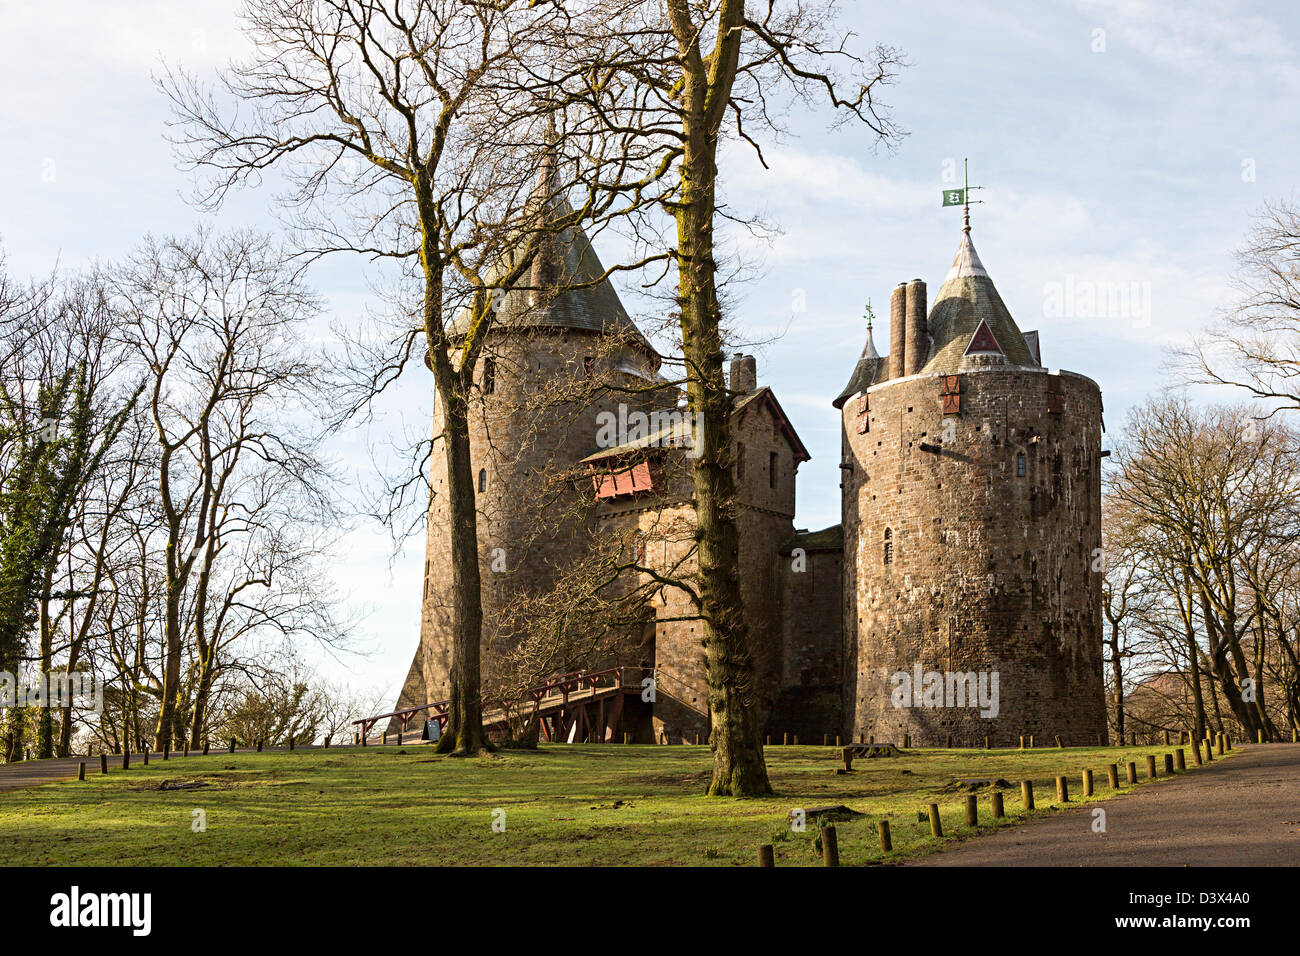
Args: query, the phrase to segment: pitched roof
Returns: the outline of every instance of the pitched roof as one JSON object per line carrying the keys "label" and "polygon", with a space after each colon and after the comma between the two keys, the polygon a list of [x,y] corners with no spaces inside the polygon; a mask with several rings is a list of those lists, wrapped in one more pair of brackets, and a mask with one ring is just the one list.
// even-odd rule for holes
{"label": "pitched roof", "polygon": [[[616,291],[605,275],[606,270],[586,234],[580,227],[570,227],[542,242],[529,272],[520,283],[528,288],[511,288],[503,298],[493,326],[500,328],[562,328],[613,333],[625,336],[654,352],[624,308]],[[572,215],[573,210],[558,182],[554,160],[549,156],[544,159],[530,203],[554,219]],[[449,326],[453,334],[463,334],[468,325],[470,311],[464,308]],[[513,263],[520,250],[511,248],[502,256],[503,263]],[[559,295],[536,291],[540,288],[565,288]],[[490,270],[490,280],[502,270]]]}
{"label": "pitched roof", "polygon": [[835,408],[841,408],[849,398],[864,391],[883,377],[887,368],[887,362],[879,356],[874,345],[870,322],[867,329],[867,337],[865,346],[844,389],[832,403]]}
{"label": "pitched roof", "polygon": [[977,342],[976,337],[983,323],[995,341],[1007,365],[1038,367],[1028,344],[994,286],[974,247],[967,227],[963,232],[956,256],[931,308],[927,324],[931,343],[927,360],[921,374],[951,374],[972,368],[985,367],[997,353],[983,350],[984,336]]}
{"label": "pitched roof", "polygon": [[781,555],[789,554],[795,548],[801,548],[805,551],[828,551],[843,550],[843,525],[838,524],[816,532],[799,531],[778,550]]}

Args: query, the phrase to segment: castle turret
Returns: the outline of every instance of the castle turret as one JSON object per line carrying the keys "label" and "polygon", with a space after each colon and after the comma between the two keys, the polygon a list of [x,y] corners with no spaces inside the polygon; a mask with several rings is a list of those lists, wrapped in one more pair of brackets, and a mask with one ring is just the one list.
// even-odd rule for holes
{"label": "castle turret", "polygon": [[[924,326],[928,349],[921,353],[922,325],[909,320],[903,344],[905,378],[896,379],[898,292],[892,302],[890,377],[863,356],[835,406],[841,409],[843,433],[845,732],[903,743],[942,745],[950,735],[961,745],[1012,745],[1021,735],[1060,736],[1068,744],[1095,743],[1106,728],[1100,658],[1101,580],[1093,562],[1100,545],[1100,389],[1086,376],[1041,368],[975,252],[968,226]],[[904,292],[904,317],[915,320],[906,295],[925,286],[914,282]]]}
{"label": "castle turret", "polygon": [[893,379],[901,378],[905,375],[906,331],[906,283],[899,283],[891,293],[890,346],[888,359],[889,377]]}
{"label": "castle turret", "polygon": [[912,280],[907,284],[905,294],[905,306],[906,320],[904,369],[907,376],[920,372],[925,363],[929,353],[929,339],[927,329],[926,304],[926,285],[920,278]]}

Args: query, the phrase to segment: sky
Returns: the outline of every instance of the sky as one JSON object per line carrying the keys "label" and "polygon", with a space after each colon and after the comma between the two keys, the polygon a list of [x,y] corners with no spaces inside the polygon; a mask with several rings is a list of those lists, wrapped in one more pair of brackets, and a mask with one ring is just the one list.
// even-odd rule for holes
{"label": "sky", "polygon": [[[864,305],[874,304],[877,348],[887,351],[889,293],[898,282],[920,277],[937,293],[960,237],[961,210],[940,206],[941,190],[959,184],[964,157],[981,203],[972,207],[972,239],[1021,330],[1040,330],[1043,364],[1087,374],[1101,384],[1111,438],[1122,428],[1127,408],[1172,382],[1166,355],[1232,305],[1234,256],[1263,202],[1294,197],[1300,178],[1300,130],[1292,111],[1300,93],[1300,26],[1289,4],[1200,0],[873,3],[844,0],[841,21],[862,49],[881,42],[901,49],[910,63],[884,97],[905,135],[893,151],[879,149],[861,127],[832,130],[830,110],[802,107],[790,113],[788,135],[764,144],[768,170],[746,149],[730,149],[722,165],[724,199],[737,214],[760,215],[778,230],[768,240],[735,239],[755,275],[735,291],[732,324],[758,355],[759,383],[772,386],[813,457],[799,470],[796,526],[816,529],[839,522],[839,419],[830,402],[844,386],[865,341]],[[239,192],[216,216],[189,204],[191,186],[163,137],[168,106],[152,82],[164,61],[207,75],[243,50],[235,0],[188,0],[183,4],[133,0],[0,0],[0,237],[12,275],[36,275],[126,255],[146,234],[185,233],[200,223],[277,229],[268,189]],[[347,535],[338,593],[361,618],[355,655],[304,651],[326,676],[395,697],[418,640],[422,540],[396,554],[386,529],[361,524]],[[431,402],[415,382],[373,429],[344,436],[330,448],[346,476],[358,483],[372,478],[371,452],[386,440],[382,428],[424,428]],[[369,304],[364,263],[336,258],[313,269],[312,280],[329,305],[316,331],[325,343],[329,321],[359,321]]]}

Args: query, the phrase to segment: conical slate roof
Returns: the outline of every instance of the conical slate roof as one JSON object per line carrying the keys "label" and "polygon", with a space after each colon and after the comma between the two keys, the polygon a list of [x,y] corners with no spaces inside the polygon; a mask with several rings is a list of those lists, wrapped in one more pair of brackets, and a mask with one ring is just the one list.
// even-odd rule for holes
{"label": "conical slate roof", "polygon": [[[568,328],[625,335],[653,351],[627,313],[611,283],[604,277],[605,269],[582,228],[569,228],[543,241],[529,273],[519,283],[530,288],[512,289],[503,296],[494,325],[499,328]],[[544,158],[533,200],[536,205],[547,210],[548,217],[556,219],[571,215],[573,210],[557,183],[554,159],[549,156]],[[469,312],[463,309],[450,326],[453,334],[463,333],[468,326]],[[572,285],[558,295],[542,292],[537,288],[560,288]],[[515,261],[513,250],[502,258],[507,262]]]}
{"label": "conical slate roof", "polygon": [[872,326],[868,322],[866,344],[845,388],[832,403],[835,408],[841,408],[849,398],[864,391],[870,386],[884,377],[887,367],[885,360],[880,357],[875,348],[872,333]]}
{"label": "conical slate roof", "polygon": [[993,284],[974,247],[968,225],[963,232],[955,259],[933,303],[927,322],[931,345],[928,357],[921,374],[953,374],[969,369],[986,366],[991,362],[1032,367],[1037,366],[1028,345]]}

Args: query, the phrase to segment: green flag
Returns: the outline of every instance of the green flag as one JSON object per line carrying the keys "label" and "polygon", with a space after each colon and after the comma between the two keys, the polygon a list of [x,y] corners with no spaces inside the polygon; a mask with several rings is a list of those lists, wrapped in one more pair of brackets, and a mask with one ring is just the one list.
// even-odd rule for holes
{"label": "green flag", "polygon": [[943,198],[943,206],[950,206],[963,205],[966,201],[966,188],[957,188],[953,189],[944,190],[942,194]]}

